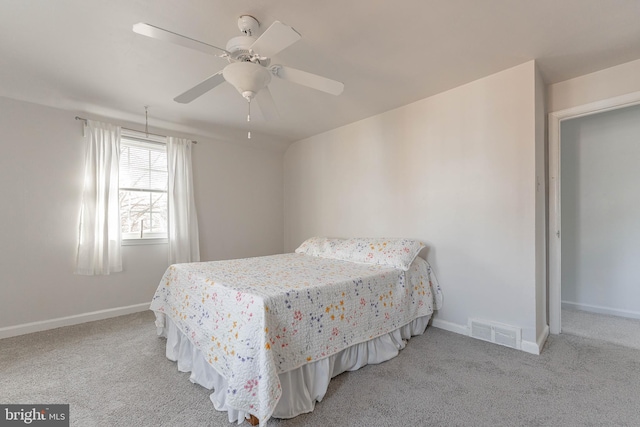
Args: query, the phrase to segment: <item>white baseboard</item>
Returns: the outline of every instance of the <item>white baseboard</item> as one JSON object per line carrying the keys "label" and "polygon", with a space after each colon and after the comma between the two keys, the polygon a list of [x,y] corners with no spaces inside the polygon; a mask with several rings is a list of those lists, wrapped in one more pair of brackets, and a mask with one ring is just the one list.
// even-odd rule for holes
{"label": "white baseboard", "polygon": [[432,326],[437,328],[456,333],[467,336],[469,335],[468,331],[468,327],[465,325],[461,325],[446,321],[438,319],[432,319]]}
{"label": "white baseboard", "polygon": [[[533,342],[522,340],[521,343],[521,351],[533,354],[539,355],[549,335],[549,328],[546,324],[543,332],[539,338],[538,336],[537,342]],[[469,331],[468,326],[456,324],[451,322],[445,321],[438,319],[433,319],[432,326],[441,329],[467,336],[469,336]]]}
{"label": "white baseboard", "polygon": [[569,309],[585,311],[595,313],[636,319],[640,319],[640,312],[609,307],[600,306],[578,303],[566,301],[562,301],[560,306],[564,309]]}
{"label": "white baseboard", "polygon": [[522,341],[521,346],[522,351],[533,354],[537,355],[541,354],[542,349],[549,335],[549,326],[545,324],[542,334],[538,337],[536,342]]}
{"label": "white baseboard", "polygon": [[151,302],[145,303],[122,307],[97,311],[59,318],[0,328],[0,339],[53,329],[61,327],[68,326],[125,315],[148,310]]}

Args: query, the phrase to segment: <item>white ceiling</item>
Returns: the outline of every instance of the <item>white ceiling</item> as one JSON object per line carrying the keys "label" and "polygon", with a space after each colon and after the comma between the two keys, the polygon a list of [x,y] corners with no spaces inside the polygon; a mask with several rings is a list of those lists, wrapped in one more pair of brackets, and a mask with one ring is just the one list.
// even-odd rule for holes
{"label": "white ceiling", "polygon": [[[640,0],[181,0],[1,0],[0,5],[0,96],[2,96],[144,124],[144,104],[149,106],[149,126],[194,129],[200,134],[230,138],[244,138],[250,128],[255,140],[291,142],[418,100],[536,58],[547,85],[640,58]],[[269,86],[282,118],[266,123],[258,113],[246,124],[246,102],[230,84],[223,84],[188,105],[175,103],[172,98],[224,67],[226,60],[135,34],[131,29],[136,22],[146,22],[221,47],[239,32],[236,19],[243,14],[255,15],[264,30],[276,19],[293,26],[303,39],[276,56],[272,61],[344,82],[344,94],[336,97],[274,78]]]}

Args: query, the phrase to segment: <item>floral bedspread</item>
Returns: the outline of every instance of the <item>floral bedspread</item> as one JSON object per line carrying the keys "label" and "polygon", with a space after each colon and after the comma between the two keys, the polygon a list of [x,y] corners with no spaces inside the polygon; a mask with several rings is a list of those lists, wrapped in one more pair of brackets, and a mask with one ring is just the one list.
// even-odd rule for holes
{"label": "floral bedspread", "polygon": [[233,260],[172,265],[167,269],[152,300],[151,309],[170,317],[177,326],[204,355],[217,372],[227,379],[228,406],[256,415],[263,425],[270,417],[281,395],[281,389],[278,374],[297,368],[304,364],[330,356],[348,347],[390,332],[422,316],[430,315],[441,303],[440,289],[427,262],[418,257],[407,272],[383,266],[363,264],[293,253],[288,254]]}

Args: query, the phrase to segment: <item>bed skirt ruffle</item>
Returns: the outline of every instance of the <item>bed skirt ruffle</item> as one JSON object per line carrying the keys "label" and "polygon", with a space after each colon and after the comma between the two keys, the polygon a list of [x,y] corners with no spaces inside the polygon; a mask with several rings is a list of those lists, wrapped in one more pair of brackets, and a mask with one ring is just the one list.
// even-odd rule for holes
{"label": "bed skirt ruffle", "polygon": [[[423,334],[432,316],[428,315],[417,319],[402,327],[387,334],[362,343],[351,346],[334,355],[304,365],[296,369],[279,374],[281,385],[282,395],[271,417],[287,419],[313,411],[316,401],[321,402],[332,378],[346,371],[354,371],[368,364],[377,364],[391,359],[398,355],[410,337]],[[205,357],[175,325],[171,319],[162,313],[156,312],[156,325],[158,329],[158,335],[166,338],[166,357],[170,360],[177,362],[178,371],[191,373],[189,380],[214,392],[209,396],[216,410],[228,412],[228,420],[239,424],[249,417],[248,413],[231,408],[226,403],[227,380],[207,362]]]}

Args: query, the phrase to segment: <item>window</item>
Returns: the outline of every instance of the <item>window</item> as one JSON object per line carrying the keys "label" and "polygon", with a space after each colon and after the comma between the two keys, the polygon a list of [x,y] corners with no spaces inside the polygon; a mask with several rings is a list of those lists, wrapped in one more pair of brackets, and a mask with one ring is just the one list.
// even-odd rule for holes
{"label": "window", "polygon": [[137,243],[166,242],[167,236],[167,192],[168,182],[166,145],[164,138],[140,135],[123,131],[121,138],[121,148],[119,169],[120,175],[120,186],[119,191],[122,239]]}

